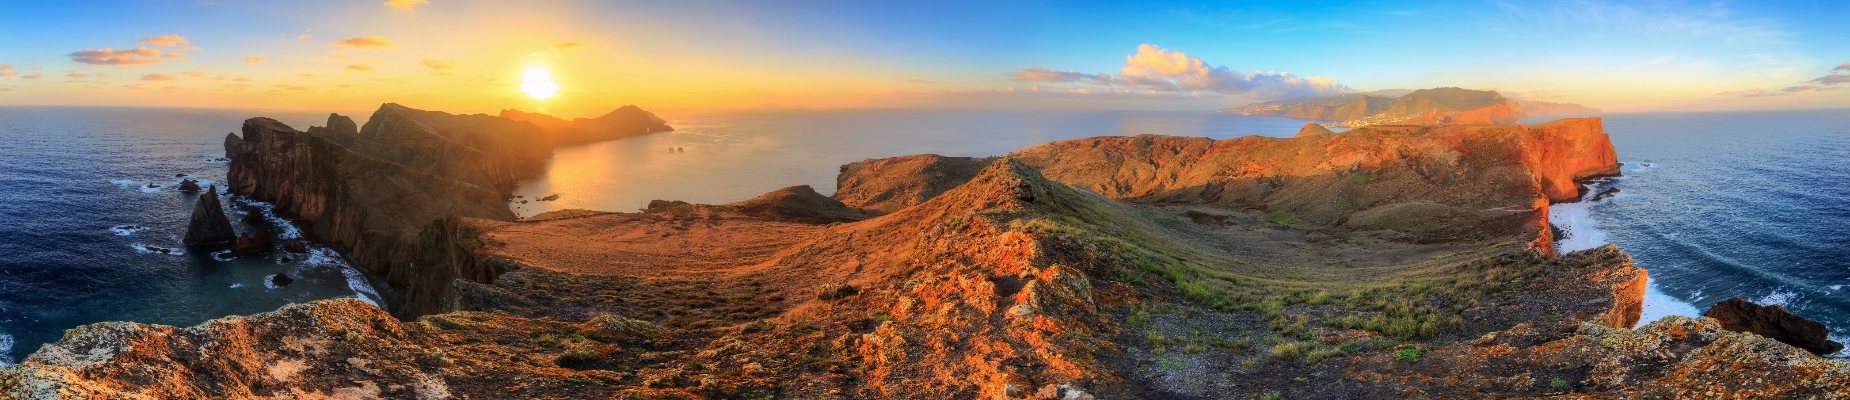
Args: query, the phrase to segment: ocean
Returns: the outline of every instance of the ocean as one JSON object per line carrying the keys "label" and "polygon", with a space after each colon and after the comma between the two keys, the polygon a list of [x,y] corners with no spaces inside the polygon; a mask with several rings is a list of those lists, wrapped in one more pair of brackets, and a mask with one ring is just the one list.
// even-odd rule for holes
{"label": "ocean", "polygon": [[1570,233],[1559,246],[1565,251],[1612,243],[1631,255],[1637,265],[1649,271],[1651,280],[1642,325],[1666,315],[1696,316],[1714,304],[1736,296],[1761,304],[1779,304],[1800,315],[1825,323],[1839,343],[1850,337],[1850,194],[1850,110],[1611,114],[1604,117],[1605,130],[1611,135],[1625,175],[1593,183],[1588,197],[1612,187],[1621,191],[1602,201],[1555,205],[1550,219]]}
{"label": "ocean", "polygon": [[[185,326],[220,317],[269,311],[289,303],[351,296],[378,301],[369,281],[328,248],[316,246],[307,255],[277,253],[221,261],[222,254],[194,251],[180,244],[197,195],[177,191],[181,173],[204,184],[223,182],[227,171],[222,143],[226,133],[238,130],[244,118],[266,115],[300,127],[326,120],[326,114],[142,108],[0,107],[0,194],[0,365],[18,361],[44,343],[57,340],[66,329],[96,322],[118,320]],[[231,216],[239,233],[251,228],[239,220],[247,205],[266,206],[233,199]],[[284,287],[271,286],[269,276],[284,272],[295,281]],[[287,221],[271,218],[267,229],[293,235]]]}
{"label": "ocean", "polygon": [[[327,113],[134,108],[0,107],[0,232],[0,364],[15,362],[71,327],[102,321],[121,320],[186,326],[219,317],[268,311],[287,303],[339,297],[379,298],[374,284],[324,247],[307,257],[278,252],[262,257],[231,260],[186,249],[178,243],[196,195],[176,192],[177,174],[214,182],[224,179],[222,139],[250,116],[270,116],[300,129],[325,122]],[[1844,232],[1850,227],[1850,131],[1850,112],[1834,111],[1606,115],[1606,129],[1613,137],[1627,176],[1595,184],[1623,190],[1611,199],[1557,206],[1553,219],[1573,232],[1567,247],[1616,243],[1653,274],[1651,313],[1690,313],[1731,296],[1781,304],[1833,326],[1840,338],[1850,324],[1850,304],[1839,289],[1850,283]],[[522,184],[514,210],[522,216],[569,208],[634,212],[653,199],[729,204],[787,186],[808,184],[823,194],[833,193],[839,165],[863,159],[925,153],[958,156],[996,156],[1049,141],[1109,135],[1162,134],[1224,139],[1250,135],[1289,137],[1305,121],[1196,112],[1044,110],[779,110],[662,114],[677,131],[557,149],[544,175]],[[284,272],[297,280],[286,288],[266,284],[267,276]],[[234,220],[247,204],[261,209],[264,204],[232,199]],[[265,224],[290,235],[287,221],[269,218]],[[556,193],[557,201],[532,201]],[[180,249],[168,255],[149,248]]]}

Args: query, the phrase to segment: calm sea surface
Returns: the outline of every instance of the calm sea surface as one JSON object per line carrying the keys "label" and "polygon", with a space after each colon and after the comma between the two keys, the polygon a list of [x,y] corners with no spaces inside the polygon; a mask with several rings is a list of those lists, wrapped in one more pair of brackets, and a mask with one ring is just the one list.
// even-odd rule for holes
{"label": "calm sea surface", "polygon": [[[126,320],[184,326],[219,317],[268,311],[286,303],[340,297],[378,298],[371,286],[337,255],[319,248],[310,256],[282,254],[228,261],[178,245],[196,195],[175,192],[176,173],[219,183],[227,168],[208,159],[222,155],[221,140],[248,116],[269,116],[301,129],[325,121],[325,114],[221,110],[0,107],[0,288],[0,364],[16,361],[73,326],[101,321]],[[1555,220],[1572,225],[1575,244],[1616,243],[1653,273],[1653,312],[1708,305],[1733,295],[1782,304],[1833,326],[1841,335],[1850,324],[1850,300],[1840,288],[1850,284],[1850,242],[1850,116],[1840,111],[1677,114],[1616,114],[1605,117],[1628,176],[1599,184],[1620,187],[1624,194],[1601,202],[1561,208]],[[1049,141],[1108,135],[1158,134],[1228,138],[1250,135],[1291,136],[1304,121],[1195,112],[1006,110],[803,110],[664,115],[678,130],[637,138],[558,149],[546,175],[525,184],[517,193],[531,199],[559,193],[559,200],[512,205],[523,216],[566,207],[632,212],[654,198],[718,204],[739,201],[785,186],[805,184],[832,194],[839,165],[863,159],[925,153],[959,156],[999,155]],[[266,276],[285,272],[297,280],[285,288],[265,284]],[[242,199],[230,199],[234,220],[244,211]],[[148,247],[181,249],[182,255],[150,252]],[[276,230],[290,234],[286,221],[272,220]]]}

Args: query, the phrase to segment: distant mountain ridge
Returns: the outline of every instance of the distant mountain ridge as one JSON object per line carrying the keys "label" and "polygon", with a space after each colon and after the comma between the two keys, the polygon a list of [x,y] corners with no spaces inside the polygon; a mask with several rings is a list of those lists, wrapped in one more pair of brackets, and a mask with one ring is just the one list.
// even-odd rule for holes
{"label": "distant mountain ridge", "polygon": [[1254,116],[1271,116],[1329,121],[1335,126],[1353,127],[1384,124],[1511,124],[1525,115],[1598,114],[1599,110],[1575,104],[1527,101],[1508,98],[1495,91],[1443,87],[1410,91],[1398,90],[1384,90],[1299,100],[1263,102],[1217,111],[1223,113]]}
{"label": "distant mountain ridge", "polygon": [[590,143],[643,135],[649,133],[674,130],[663,119],[634,105],[626,105],[596,118],[576,118],[570,121],[546,114],[525,112],[515,109],[502,110],[499,115],[502,118],[534,124],[545,130],[550,144],[558,146]]}

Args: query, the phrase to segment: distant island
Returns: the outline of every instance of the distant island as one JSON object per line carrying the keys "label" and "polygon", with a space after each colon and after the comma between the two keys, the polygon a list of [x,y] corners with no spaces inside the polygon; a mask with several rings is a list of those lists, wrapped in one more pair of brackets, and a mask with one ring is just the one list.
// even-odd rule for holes
{"label": "distant island", "polygon": [[1494,91],[1445,87],[1419,90],[1386,90],[1307,99],[1256,103],[1217,111],[1221,113],[1254,116],[1269,116],[1329,121],[1328,126],[1353,127],[1388,124],[1510,124],[1525,116],[1597,114],[1599,109],[1568,103],[1557,103],[1512,99]]}

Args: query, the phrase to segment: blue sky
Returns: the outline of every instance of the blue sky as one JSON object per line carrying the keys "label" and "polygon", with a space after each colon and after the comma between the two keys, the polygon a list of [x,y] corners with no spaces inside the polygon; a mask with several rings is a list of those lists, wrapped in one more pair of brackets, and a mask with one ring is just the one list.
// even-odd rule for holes
{"label": "blue sky", "polygon": [[[1476,1],[1224,3],[1172,2],[616,2],[427,0],[396,7],[378,1],[262,2],[220,0],[13,4],[0,17],[0,63],[12,76],[0,76],[0,104],[57,104],[318,107],[357,102],[416,100],[473,110],[526,102],[515,90],[520,70],[537,66],[551,69],[563,88],[553,107],[599,108],[605,102],[630,102],[671,107],[1039,107],[1211,109],[1279,98],[1355,90],[1452,86],[1495,90],[1528,99],[1579,103],[1619,111],[1850,107],[1850,90],[1827,77],[1849,73],[1850,35],[1843,34],[1850,2],[1732,2]],[[186,56],[134,64],[88,64],[72,54],[87,49],[139,47]],[[345,46],[334,41],[362,37],[387,38],[392,47]],[[163,47],[136,40],[178,34],[188,44]],[[1138,65],[1126,58],[1140,55],[1176,66]],[[427,59],[460,67],[437,71]]]}

